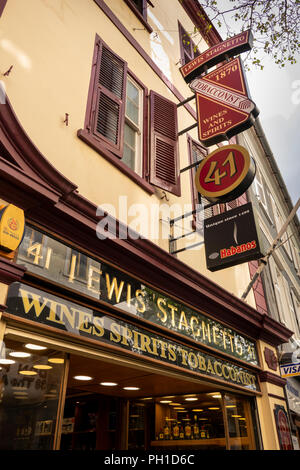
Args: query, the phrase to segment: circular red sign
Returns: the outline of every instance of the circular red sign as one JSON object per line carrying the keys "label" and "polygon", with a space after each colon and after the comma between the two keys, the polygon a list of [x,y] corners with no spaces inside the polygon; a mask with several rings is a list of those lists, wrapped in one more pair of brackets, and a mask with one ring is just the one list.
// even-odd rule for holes
{"label": "circular red sign", "polygon": [[235,199],[239,196],[249,187],[253,180],[255,175],[255,164],[248,152],[244,147],[237,145],[228,145],[218,149],[207,156],[200,164],[197,170],[195,178],[196,186],[201,195],[210,201],[215,202]]}

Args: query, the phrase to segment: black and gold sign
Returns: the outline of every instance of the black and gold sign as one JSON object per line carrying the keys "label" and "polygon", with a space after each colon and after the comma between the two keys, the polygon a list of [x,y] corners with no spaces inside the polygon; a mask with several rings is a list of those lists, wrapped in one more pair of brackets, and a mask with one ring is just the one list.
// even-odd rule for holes
{"label": "black and gold sign", "polygon": [[192,339],[200,344],[204,344],[218,351],[227,353],[233,357],[254,365],[259,365],[255,343],[246,337],[205,315],[196,311],[153,289],[125,273],[105,263],[97,261],[32,228],[27,226],[24,239],[19,249],[17,262],[26,266],[29,271],[97,299],[103,304],[112,305],[120,311],[129,313]]}
{"label": "black and gold sign", "polygon": [[111,317],[95,310],[85,308],[78,304],[73,303],[26,285],[14,282],[9,288],[7,302],[8,312],[26,319],[86,338],[91,338],[105,344],[114,346],[141,356],[150,358],[191,371],[195,373],[233,384],[254,391],[258,391],[259,387],[256,375],[251,371],[237,365],[203,352],[166,339],[151,332],[116,318]]}
{"label": "black and gold sign", "polygon": [[253,260],[259,259],[264,256],[261,249],[260,236],[259,238],[260,230],[256,222],[255,214],[251,203],[247,203],[224,213],[209,218],[204,221],[204,232],[206,259],[207,268],[211,271],[216,271]]}

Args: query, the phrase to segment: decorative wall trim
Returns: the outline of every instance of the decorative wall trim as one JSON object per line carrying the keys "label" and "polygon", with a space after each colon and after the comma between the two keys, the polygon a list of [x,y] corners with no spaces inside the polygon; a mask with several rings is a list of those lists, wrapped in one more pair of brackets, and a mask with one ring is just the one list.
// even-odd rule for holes
{"label": "decorative wall trim", "polygon": [[286,404],[286,399],[283,397],[275,394],[269,393],[268,392],[268,396],[272,398],[274,398],[278,400],[284,401]]}
{"label": "decorative wall trim", "polygon": [[259,374],[260,383],[261,382],[267,382],[280,387],[284,387],[286,384],[286,379],[283,378],[277,375],[267,371],[264,371]]}
{"label": "decorative wall trim", "polygon": [[277,371],[278,365],[278,361],[274,351],[269,348],[265,347],[264,350],[264,357],[267,364],[269,368],[275,371]]}

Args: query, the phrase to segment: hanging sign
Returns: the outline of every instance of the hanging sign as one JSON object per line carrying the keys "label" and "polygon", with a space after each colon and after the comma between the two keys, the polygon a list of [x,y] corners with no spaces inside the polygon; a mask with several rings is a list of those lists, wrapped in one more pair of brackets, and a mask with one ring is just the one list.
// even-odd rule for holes
{"label": "hanging sign", "polygon": [[206,259],[207,269],[213,272],[219,270],[263,257],[260,247],[259,234],[251,202],[234,209],[204,220],[204,235]]}
{"label": "hanging sign", "polygon": [[247,30],[212,47],[201,54],[180,68],[181,73],[185,81],[188,83],[194,78],[202,74],[208,68],[218,64],[227,58],[230,58],[241,53],[249,50],[252,48],[253,38],[250,30]]}
{"label": "hanging sign", "polygon": [[248,151],[243,147],[239,145],[226,145],[216,150],[203,159],[199,165],[195,177],[195,182],[198,192],[204,197],[211,202],[224,202],[232,200],[243,194],[248,188],[254,179],[256,168],[254,160],[250,156]]}
{"label": "hanging sign", "polygon": [[10,204],[1,208],[0,209],[0,250],[8,253],[16,250],[20,244],[24,235],[25,225],[24,211],[17,207],[12,204]]}
{"label": "hanging sign", "polygon": [[199,140],[207,147],[228,139],[234,135],[251,127],[259,113],[254,102],[249,98],[240,57],[228,62],[205,76],[196,79],[191,82],[190,87],[196,94],[197,116],[198,124]]}

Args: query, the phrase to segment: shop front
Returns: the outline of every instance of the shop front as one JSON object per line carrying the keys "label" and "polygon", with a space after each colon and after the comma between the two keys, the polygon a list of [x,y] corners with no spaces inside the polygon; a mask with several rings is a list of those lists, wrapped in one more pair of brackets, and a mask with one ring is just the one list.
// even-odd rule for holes
{"label": "shop front", "polygon": [[262,366],[256,339],[222,321],[207,313],[172,295],[110,263],[90,254],[33,224],[27,223],[23,240],[13,263],[3,262],[1,266],[11,273],[6,276],[8,287],[2,321],[0,429],[2,449],[59,449],[63,450],[180,449],[211,450],[222,449],[262,449],[257,401],[262,395],[260,380]]}

